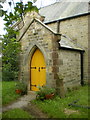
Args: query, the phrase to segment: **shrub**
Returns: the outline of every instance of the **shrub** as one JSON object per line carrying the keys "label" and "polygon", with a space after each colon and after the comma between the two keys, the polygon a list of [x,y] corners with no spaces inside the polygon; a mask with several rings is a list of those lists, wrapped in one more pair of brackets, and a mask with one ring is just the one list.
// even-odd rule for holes
{"label": "shrub", "polygon": [[27,94],[27,85],[25,83],[21,82],[17,82],[15,86],[16,86],[16,90],[21,90],[21,95]]}
{"label": "shrub", "polygon": [[39,91],[35,92],[37,93],[37,97],[35,97],[39,100],[43,100],[46,99],[46,95],[51,95],[49,94],[55,95],[55,89],[53,88],[49,88],[45,86],[41,87],[39,87]]}
{"label": "shrub", "polygon": [[2,71],[2,80],[5,81],[10,81],[17,80],[18,76],[18,72],[14,70],[10,69],[12,68],[11,65],[12,64],[7,63],[9,64],[4,64]]}

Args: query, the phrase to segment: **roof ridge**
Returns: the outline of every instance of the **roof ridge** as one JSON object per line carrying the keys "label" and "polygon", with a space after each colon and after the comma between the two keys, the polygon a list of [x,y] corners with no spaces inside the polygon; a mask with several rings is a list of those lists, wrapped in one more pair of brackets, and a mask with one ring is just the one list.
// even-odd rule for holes
{"label": "roof ridge", "polygon": [[44,6],[38,9],[40,10],[40,9],[48,7],[58,3],[62,1],[57,1],[59,2],[55,2],[48,5]]}
{"label": "roof ridge", "polygon": [[61,2],[57,2],[51,5],[44,7],[39,10],[40,15],[41,15],[45,16],[44,23],[47,23],[52,22],[58,20],[64,20],[68,18],[70,19],[76,17],[82,16],[83,15],[87,15],[88,13],[88,2],[83,3],[85,2],[75,2],[75,4],[72,3],[74,2],[65,2],[65,4],[63,0],[59,1]]}
{"label": "roof ridge", "polygon": [[[21,39],[24,35],[30,26],[33,22],[34,21],[36,20],[38,22],[51,32],[56,35],[62,35],[60,34],[55,32],[49,27],[39,20],[40,19],[35,18],[31,20],[27,25],[28,26],[24,26],[22,30],[23,32],[20,33],[22,34],[18,37],[17,41],[20,41]],[[24,29],[24,30],[23,31],[23,29]]]}

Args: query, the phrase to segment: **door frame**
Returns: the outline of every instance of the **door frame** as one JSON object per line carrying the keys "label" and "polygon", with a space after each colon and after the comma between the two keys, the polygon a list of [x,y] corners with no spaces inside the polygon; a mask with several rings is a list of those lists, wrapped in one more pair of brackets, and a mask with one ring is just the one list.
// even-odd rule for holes
{"label": "door frame", "polygon": [[30,69],[32,57],[34,53],[36,50],[37,49],[39,49],[42,53],[44,57],[46,65],[46,85],[47,83],[47,79],[49,75],[48,74],[47,63],[48,65],[48,57],[46,57],[47,55],[45,53],[44,49],[41,47],[36,46],[38,45],[34,45],[31,49],[29,53],[28,60],[28,70],[29,74],[27,75],[29,75],[28,79],[29,77],[28,84],[28,91],[31,91],[31,70]]}
{"label": "door frame", "polygon": [[[32,64],[31,64],[33,56],[38,49],[39,50],[44,58],[44,63],[45,63],[45,76],[46,76],[46,62],[45,62],[45,58],[43,54],[39,48],[36,48],[35,51],[33,53],[30,61],[30,67],[31,67]],[[31,68],[30,68],[30,90],[33,91],[31,88],[32,87],[32,79],[31,79]],[[45,82],[46,82],[46,79],[45,79]],[[45,77],[46,78],[46,77]]]}

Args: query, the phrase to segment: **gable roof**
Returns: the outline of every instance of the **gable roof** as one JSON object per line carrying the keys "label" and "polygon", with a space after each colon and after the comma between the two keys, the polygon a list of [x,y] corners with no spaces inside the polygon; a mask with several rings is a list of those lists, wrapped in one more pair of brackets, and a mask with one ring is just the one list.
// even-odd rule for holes
{"label": "gable roof", "polygon": [[21,33],[20,36],[19,36],[17,41],[20,41],[21,39],[29,28],[31,24],[35,21],[39,23],[43,26],[48,30],[54,34],[57,35],[62,35],[55,32],[50,28],[39,20],[40,19],[35,18],[33,19],[32,20],[32,21],[28,22],[30,23],[25,24],[25,27],[24,25],[20,32]]}
{"label": "gable roof", "polygon": [[[45,16],[44,24],[45,23],[46,23],[60,19],[58,20],[62,19],[66,19],[65,18],[74,16],[86,14],[90,12],[88,9],[89,3],[87,2],[82,2],[84,0],[81,0],[81,2],[71,2],[67,2],[67,0],[61,0],[61,2],[57,2],[48,6],[44,7],[39,10],[40,15]],[[90,0],[86,0],[88,1]]]}

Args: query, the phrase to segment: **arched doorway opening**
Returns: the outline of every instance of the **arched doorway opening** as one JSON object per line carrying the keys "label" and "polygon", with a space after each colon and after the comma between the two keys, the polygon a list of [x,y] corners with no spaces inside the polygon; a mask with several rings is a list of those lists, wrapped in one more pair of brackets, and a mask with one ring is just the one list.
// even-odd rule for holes
{"label": "arched doorway opening", "polygon": [[46,65],[44,57],[41,51],[37,48],[32,56],[31,60],[30,69],[30,87],[32,91],[38,91],[39,89],[38,88],[39,86],[43,86],[46,85]]}

